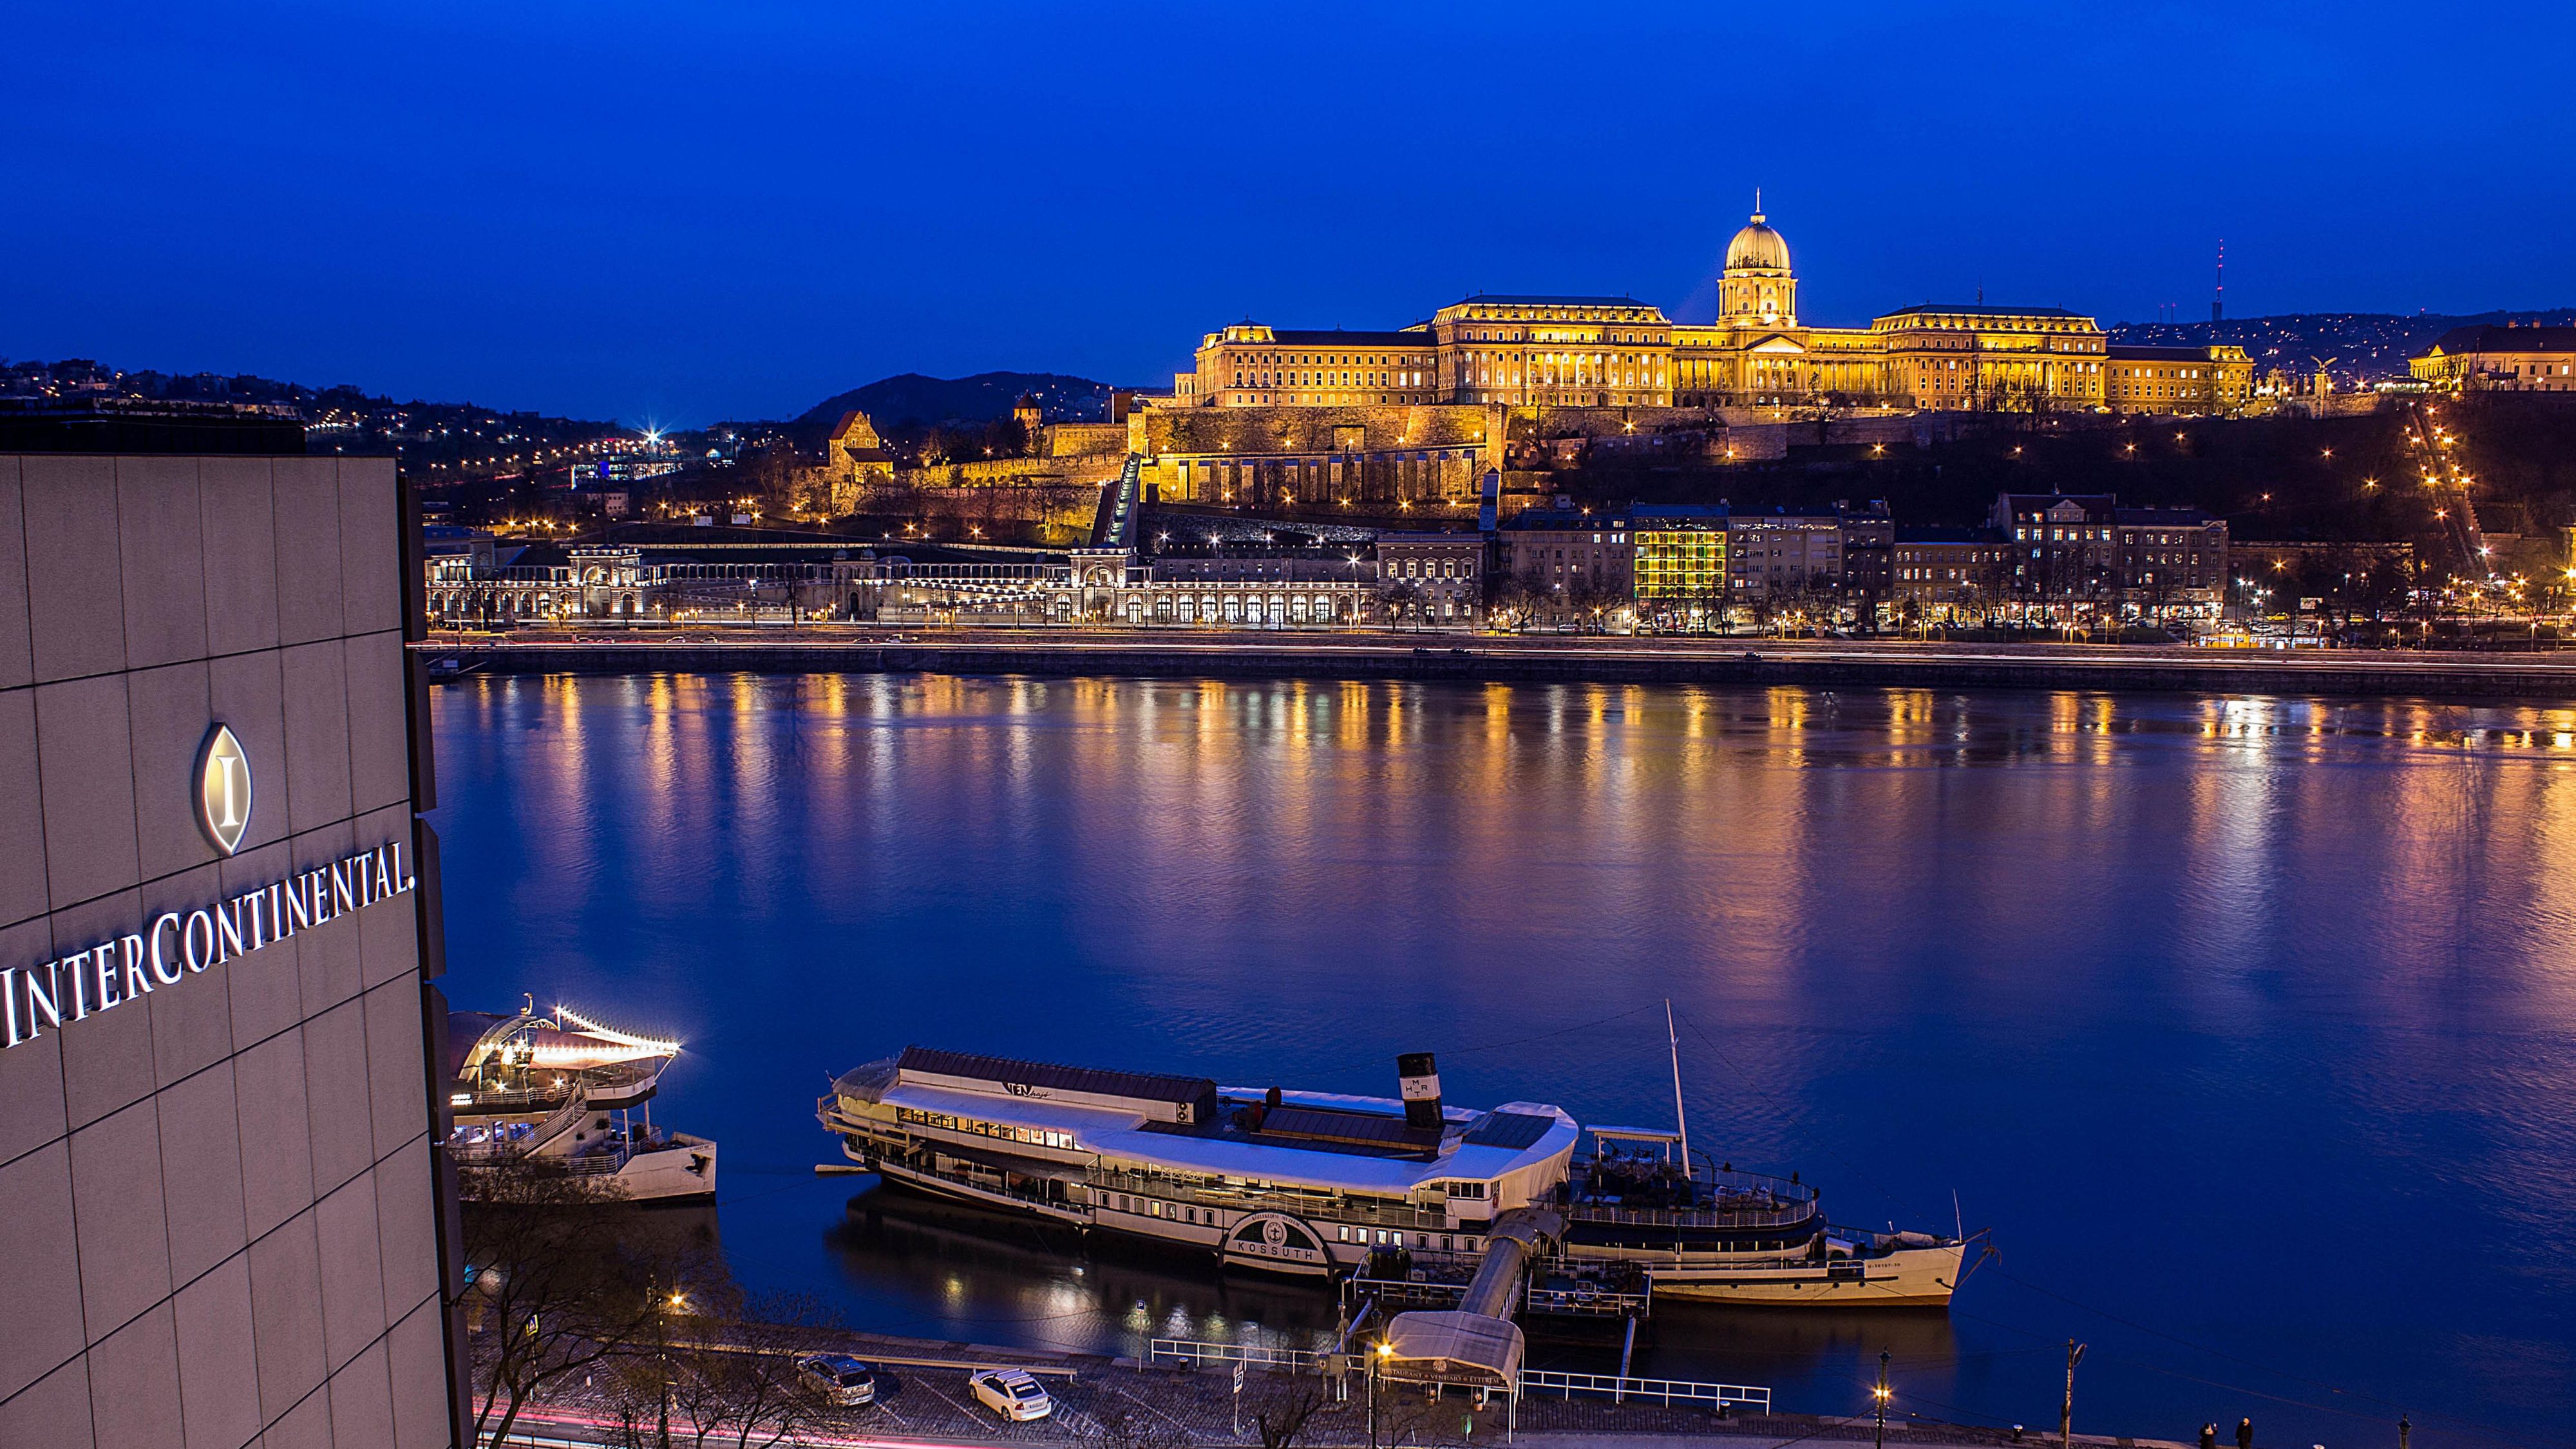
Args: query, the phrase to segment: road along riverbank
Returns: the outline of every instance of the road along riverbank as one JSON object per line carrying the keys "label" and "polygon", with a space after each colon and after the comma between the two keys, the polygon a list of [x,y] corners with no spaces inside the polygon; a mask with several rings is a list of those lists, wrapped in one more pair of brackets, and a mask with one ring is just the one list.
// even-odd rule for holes
{"label": "road along riverbank", "polygon": [[1696,684],[1963,689],[1976,688],[2369,696],[2576,704],[2576,657],[2551,654],[2446,655],[2388,651],[2254,651],[2082,645],[1984,646],[1941,643],[1731,639],[1567,639],[1456,635],[1265,635],[1256,637],[1127,633],[968,632],[888,637],[818,631],[743,631],[676,638],[649,635],[560,638],[438,636],[415,646],[438,670],[516,674],[725,673],[919,673]]}

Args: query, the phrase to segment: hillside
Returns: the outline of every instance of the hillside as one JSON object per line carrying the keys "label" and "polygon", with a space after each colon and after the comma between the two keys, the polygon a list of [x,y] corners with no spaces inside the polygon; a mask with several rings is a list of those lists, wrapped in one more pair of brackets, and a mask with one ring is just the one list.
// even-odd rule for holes
{"label": "hillside", "polygon": [[957,379],[942,379],[911,373],[886,378],[826,399],[792,421],[791,427],[800,431],[826,429],[848,411],[857,409],[881,428],[987,423],[1008,418],[1021,394],[1035,395],[1051,421],[1106,421],[1111,385],[1082,378],[1048,373],[990,372]]}
{"label": "hillside", "polygon": [[2112,342],[2133,345],[2204,346],[2230,343],[2244,347],[2260,373],[2279,366],[2297,374],[2309,374],[2324,361],[2340,387],[2359,387],[2408,377],[2407,362],[2450,328],[2466,325],[2571,321],[2576,318],[2576,307],[2540,310],[2496,311],[2472,315],[2416,314],[2296,314],[2192,323],[2124,323],[2108,328]]}

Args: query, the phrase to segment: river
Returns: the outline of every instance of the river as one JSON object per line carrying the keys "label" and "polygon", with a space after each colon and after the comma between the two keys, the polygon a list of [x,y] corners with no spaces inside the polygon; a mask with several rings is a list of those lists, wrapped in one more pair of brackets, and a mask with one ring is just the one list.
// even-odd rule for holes
{"label": "river", "polygon": [[[1772,1386],[1783,1409],[1859,1413],[1885,1350],[1903,1412],[2055,1431],[2067,1339],[2084,1340],[2076,1428],[2181,1439],[2251,1414],[2264,1444],[2393,1445],[2401,1411],[2423,1445],[2576,1443],[2576,710],[2248,697],[882,676],[470,677],[435,694],[450,1000],[459,1008],[514,1010],[523,992],[687,1041],[655,1118],[720,1140],[722,1191],[712,1226],[744,1280],[823,1294],[855,1325],[943,1338],[1135,1352],[1147,1336],[1289,1338],[1332,1326],[1328,1295],[1153,1254],[1078,1247],[812,1172],[838,1155],[812,1114],[833,1073],[910,1043],[1391,1096],[1397,1051],[1435,1050],[1450,1102],[1555,1101],[1583,1120],[1661,1125],[1673,1115],[1662,1003],[1673,1002],[1692,1142],[1740,1167],[1800,1171],[1840,1221],[1990,1230],[1993,1248],[1946,1314],[1658,1308],[1639,1371]],[[1538,1340],[1532,1365],[1607,1368],[1612,1348]]]}

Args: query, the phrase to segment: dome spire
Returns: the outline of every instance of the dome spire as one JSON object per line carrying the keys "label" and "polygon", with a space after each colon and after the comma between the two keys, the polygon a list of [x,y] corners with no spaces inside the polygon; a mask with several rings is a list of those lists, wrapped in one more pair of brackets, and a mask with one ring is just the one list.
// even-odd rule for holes
{"label": "dome spire", "polygon": [[1757,185],[1755,197],[1755,204],[1750,217],[1751,222],[1759,224],[1765,221],[1761,197],[1761,189]]}

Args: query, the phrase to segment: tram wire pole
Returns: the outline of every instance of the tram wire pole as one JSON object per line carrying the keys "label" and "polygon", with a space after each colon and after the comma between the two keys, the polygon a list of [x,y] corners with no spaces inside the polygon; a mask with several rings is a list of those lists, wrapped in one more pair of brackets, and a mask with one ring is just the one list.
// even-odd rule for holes
{"label": "tram wire pole", "polygon": [[2072,1403],[2075,1370],[2087,1346],[2069,1338],[2067,1345],[2067,1361],[2065,1394],[2061,1415],[2061,1449],[2071,1449],[2071,1425]]}

